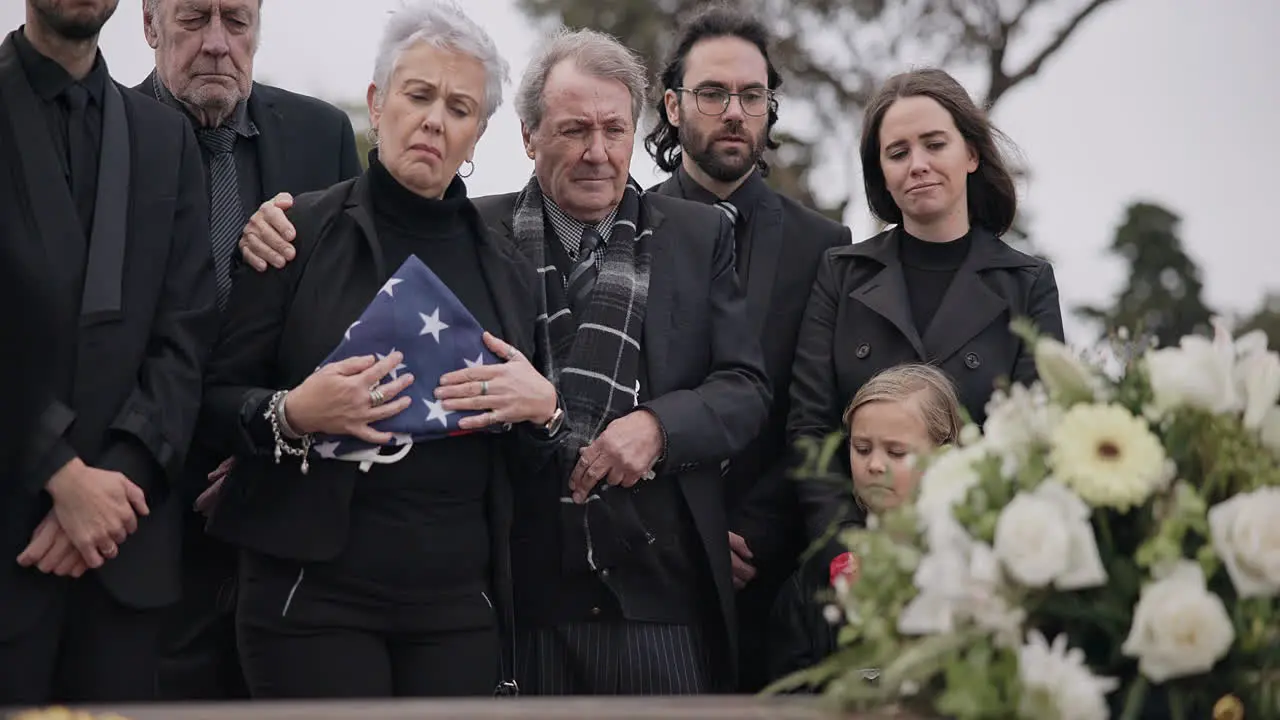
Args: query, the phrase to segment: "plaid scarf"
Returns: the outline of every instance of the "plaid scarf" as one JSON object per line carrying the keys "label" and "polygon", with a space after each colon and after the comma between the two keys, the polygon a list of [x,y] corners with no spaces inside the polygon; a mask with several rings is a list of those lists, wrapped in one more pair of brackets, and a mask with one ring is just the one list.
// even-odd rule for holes
{"label": "plaid scarf", "polygon": [[647,243],[639,242],[653,232],[647,228],[639,186],[629,177],[609,241],[598,251],[598,275],[589,305],[582,318],[575,318],[570,310],[565,291],[565,275],[546,260],[546,224],[543,193],[534,177],[517,198],[513,221],[514,240],[519,250],[532,261],[543,279],[536,338],[545,366],[538,369],[560,389],[570,433],[566,448],[575,458],[579,449],[591,443],[611,421],[632,411],[638,403],[641,337],[645,314],[651,262]]}

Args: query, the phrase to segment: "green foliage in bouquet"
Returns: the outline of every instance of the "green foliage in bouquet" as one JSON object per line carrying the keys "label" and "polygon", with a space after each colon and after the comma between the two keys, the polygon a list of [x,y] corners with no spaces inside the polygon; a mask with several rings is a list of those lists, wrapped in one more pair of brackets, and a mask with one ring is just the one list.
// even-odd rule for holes
{"label": "green foliage in bouquet", "polygon": [[[1090,720],[1097,718],[1280,718],[1280,406],[1280,359],[1259,332],[1235,339],[1219,325],[1213,338],[1187,337],[1173,348],[1141,348],[1086,362],[1055,341],[1036,337],[1029,325],[1014,324],[1034,352],[1041,382],[999,390],[992,399],[985,428],[968,427],[960,443],[927,459],[914,502],[869,519],[866,528],[845,531],[840,538],[859,559],[860,578],[851,584],[842,578],[822,600],[841,622],[837,652],[820,664],[778,682],[768,692],[818,686],[832,703],[854,711],[899,707],[918,714],[972,720],[991,718]],[[809,459],[831,461],[837,451],[825,446]]]}

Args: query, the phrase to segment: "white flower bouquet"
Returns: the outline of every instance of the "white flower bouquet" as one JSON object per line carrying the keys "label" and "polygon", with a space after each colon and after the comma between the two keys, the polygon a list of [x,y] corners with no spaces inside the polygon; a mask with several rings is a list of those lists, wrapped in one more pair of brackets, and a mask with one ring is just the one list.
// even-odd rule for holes
{"label": "white flower bouquet", "polygon": [[1145,350],[1112,376],[1051,340],[1036,338],[1028,326],[1014,326],[1034,348],[1041,382],[995,393],[984,431],[968,427],[961,443],[929,458],[914,501],[841,536],[860,565],[858,580],[836,583],[827,617],[839,620],[838,650],[824,662],[779,682],[770,691],[817,686],[844,708],[859,710],[896,706],[926,716],[1079,720],[1108,718],[1278,718],[1280,712],[1280,359],[1260,332],[1234,339],[1217,323],[1215,338],[1186,337],[1178,347]]}

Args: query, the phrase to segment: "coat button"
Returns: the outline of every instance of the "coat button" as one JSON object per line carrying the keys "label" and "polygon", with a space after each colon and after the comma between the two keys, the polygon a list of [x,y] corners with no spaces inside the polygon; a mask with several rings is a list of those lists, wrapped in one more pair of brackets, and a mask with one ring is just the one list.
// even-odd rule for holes
{"label": "coat button", "polygon": [[599,616],[601,613],[601,609],[598,607],[592,607],[590,611],[593,616]]}
{"label": "coat button", "polygon": [[965,365],[970,369],[977,369],[981,364],[981,360],[978,354],[971,352],[965,356],[964,361]]}
{"label": "coat button", "polygon": [[871,346],[867,343],[862,343],[857,347],[855,354],[858,359],[864,359],[868,357],[871,351]]}

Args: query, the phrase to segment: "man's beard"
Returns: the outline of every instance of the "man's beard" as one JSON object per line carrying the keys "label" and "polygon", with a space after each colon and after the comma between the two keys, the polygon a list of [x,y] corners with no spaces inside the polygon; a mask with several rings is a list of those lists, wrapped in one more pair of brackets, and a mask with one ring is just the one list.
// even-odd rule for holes
{"label": "man's beard", "polygon": [[45,26],[64,38],[77,41],[93,39],[100,33],[101,29],[114,13],[119,2],[109,2],[95,15],[86,17],[81,15],[73,16],[65,12],[58,5],[57,0],[29,0],[30,4]]}
{"label": "man's beard", "polygon": [[[741,122],[722,124],[709,134],[703,134],[694,129],[690,123],[683,122],[678,129],[678,138],[682,148],[702,171],[718,182],[732,182],[741,178],[754,168],[764,152],[767,127],[753,138]],[[715,140],[726,134],[734,134],[747,140],[746,152],[730,154],[718,151],[713,147]]]}

